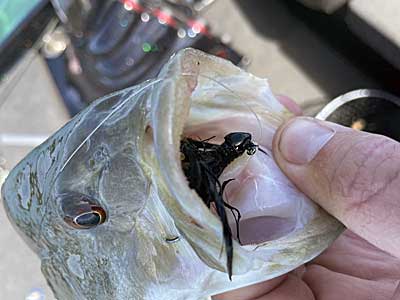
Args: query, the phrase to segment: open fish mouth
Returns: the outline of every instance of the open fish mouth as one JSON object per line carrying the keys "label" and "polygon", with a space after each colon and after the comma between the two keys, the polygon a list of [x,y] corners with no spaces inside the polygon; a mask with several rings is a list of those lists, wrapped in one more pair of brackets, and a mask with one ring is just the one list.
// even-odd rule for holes
{"label": "open fish mouth", "polygon": [[[250,102],[259,100],[260,110],[264,104],[262,100],[269,102],[273,101],[280,110],[276,116],[269,115],[259,116],[251,103],[247,104],[245,96],[238,96],[237,87],[233,82],[242,80],[239,75],[236,80],[231,78],[232,83],[224,83],[215,79],[200,76],[203,87],[207,85],[210,91],[212,85],[216,90],[214,95],[207,95],[213,99],[223,98],[227,99],[226,108],[241,111],[238,115],[221,112],[217,120],[204,118],[204,122],[191,125],[191,117],[202,109],[195,105],[197,97],[206,97],[202,95],[197,95],[195,89],[188,121],[183,134],[194,139],[206,139],[213,137],[210,142],[221,143],[225,135],[238,131],[251,133],[252,139],[263,151],[258,151],[253,155],[243,154],[236,159],[224,170],[219,179],[221,183],[234,178],[225,188],[223,198],[229,204],[239,210],[241,217],[239,226],[236,226],[234,215],[228,212],[229,223],[232,231],[232,235],[236,240],[240,239],[241,245],[257,245],[272,240],[278,239],[297,229],[301,229],[306,221],[311,217],[313,210],[309,200],[284,176],[274,161],[271,151],[272,136],[276,128],[275,122],[280,118],[287,118],[290,114],[275,98],[271,92],[266,81],[264,83],[264,89],[260,88],[251,98]],[[204,111],[203,116],[207,116],[208,112]],[[265,110],[271,109],[265,106]]]}
{"label": "open fish mouth", "polygon": [[[245,152],[229,163],[217,180],[209,182],[208,185],[216,185],[220,188],[223,183],[227,183],[220,198],[230,206],[225,205],[232,235],[242,245],[257,245],[271,240],[278,239],[297,229],[301,229],[313,213],[313,209],[309,201],[282,173],[274,161],[269,144],[262,140],[255,138],[253,140],[259,148],[254,155],[250,155]],[[196,128],[187,128],[188,138],[205,143],[222,143],[223,137],[226,133],[222,124],[230,123],[231,128],[239,128],[236,124],[240,124],[240,128],[256,133],[260,129],[250,123],[243,122],[243,118],[222,119],[218,122],[207,122]],[[203,181],[210,169],[206,171],[201,178],[188,178],[196,181]],[[216,215],[216,204],[214,200],[211,209]],[[269,125],[264,123],[264,128]],[[194,176],[199,175],[198,171]]]}
{"label": "open fish mouth", "polygon": [[[276,130],[291,114],[273,95],[266,81],[255,77],[220,59],[189,49],[182,52],[168,65],[162,71],[159,77],[175,79],[164,83],[153,99],[157,99],[153,108],[153,125],[155,129],[155,146],[161,172],[170,192],[175,200],[167,201],[167,207],[175,209],[170,211],[177,221],[177,226],[203,261],[211,267],[226,272],[226,262],[221,253],[224,237],[220,221],[215,215],[215,210],[208,208],[196,192],[189,187],[187,179],[182,171],[180,147],[181,140],[188,137],[195,140],[205,140],[213,137],[210,143],[221,144],[227,134],[234,132],[250,133],[254,142],[268,154],[258,151],[253,155],[243,154],[228,165],[219,178],[220,183],[234,178],[226,187],[223,196],[224,200],[240,211],[241,218],[238,235],[234,215],[227,211],[233,239],[240,237],[241,244],[234,242],[233,274],[242,274],[250,270],[261,261],[271,266],[277,263],[288,266],[280,269],[281,273],[271,273],[271,278],[290,270],[314,257],[329,245],[341,230],[341,226],[298,190],[282,173],[274,161],[271,152],[273,136]],[[316,238],[322,237],[314,244],[309,244],[307,234]],[[285,254],[279,253],[285,247]],[[329,220],[322,225],[325,220],[326,216]]]}

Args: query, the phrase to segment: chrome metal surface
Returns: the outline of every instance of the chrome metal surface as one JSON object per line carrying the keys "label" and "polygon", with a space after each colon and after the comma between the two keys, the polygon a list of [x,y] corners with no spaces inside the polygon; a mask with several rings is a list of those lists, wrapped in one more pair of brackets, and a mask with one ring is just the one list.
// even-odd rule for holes
{"label": "chrome metal surface", "polygon": [[334,99],[325,106],[316,116],[317,119],[325,120],[338,108],[346,103],[356,100],[364,98],[374,98],[387,100],[392,102],[400,106],[400,98],[389,93],[381,90],[371,89],[360,89],[356,90],[341,95]]}

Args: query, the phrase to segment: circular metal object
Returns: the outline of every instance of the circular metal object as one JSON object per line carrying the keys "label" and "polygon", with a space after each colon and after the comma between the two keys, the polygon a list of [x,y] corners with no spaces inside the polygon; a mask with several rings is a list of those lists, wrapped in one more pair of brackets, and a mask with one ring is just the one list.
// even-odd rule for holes
{"label": "circular metal object", "polygon": [[400,141],[400,98],[384,91],[371,89],[361,89],[347,93],[336,98],[328,104],[317,114],[316,118],[319,119],[333,122],[356,129],[387,136]]}
{"label": "circular metal object", "polygon": [[42,49],[42,51],[45,57],[50,59],[58,57],[64,52],[67,47],[69,43],[69,39],[65,33],[61,28],[57,28],[52,32],[46,34],[43,38],[44,45]]}

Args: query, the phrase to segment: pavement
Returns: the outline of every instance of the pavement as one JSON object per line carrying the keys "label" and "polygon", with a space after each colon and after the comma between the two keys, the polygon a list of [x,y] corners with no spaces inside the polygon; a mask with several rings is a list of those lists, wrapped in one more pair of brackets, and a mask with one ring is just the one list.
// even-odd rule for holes
{"label": "pavement", "polygon": [[[284,94],[296,100],[308,115],[313,115],[326,103],[338,95],[353,89],[376,86],[374,82],[351,65],[351,63],[327,46],[307,27],[299,20],[294,18],[279,1],[243,1],[218,0],[204,15],[216,32],[230,35],[233,47],[245,54],[251,63],[247,68],[252,73],[258,76],[267,78],[275,94]],[[10,169],[32,149],[33,145],[59,128],[68,120],[67,112],[62,103],[41,57],[34,53],[29,53],[7,77],[0,86],[0,165]],[[0,207],[0,299],[55,299],[40,272],[40,263],[38,259],[12,228],[5,215],[2,205]],[[42,295],[42,298],[33,298],[34,295]]]}
{"label": "pavement", "polygon": [[[400,45],[400,35],[398,29],[400,25],[400,1],[389,1],[371,0],[367,1],[359,0],[351,0],[349,3],[349,8],[352,13],[347,16],[346,22],[352,31],[362,38],[366,43],[372,47],[384,57],[388,61],[398,69],[400,69],[400,58],[398,54]],[[366,28],[363,24],[364,23],[370,24],[370,28]]]}

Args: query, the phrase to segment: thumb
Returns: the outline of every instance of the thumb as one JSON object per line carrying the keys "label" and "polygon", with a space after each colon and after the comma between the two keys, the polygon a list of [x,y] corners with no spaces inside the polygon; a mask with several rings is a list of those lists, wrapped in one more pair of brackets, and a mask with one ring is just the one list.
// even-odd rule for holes
{"label": "thumb", "polygon": [[393,140],[383,136],[357,131],[332,123],[305,117],[299,117],[290,120],[279,128],[274,138],[273,147],[274,156],[278,164],[283,171],[294,183],[302,191],[354,232],[378,247],[400,258],[400,144]]}

